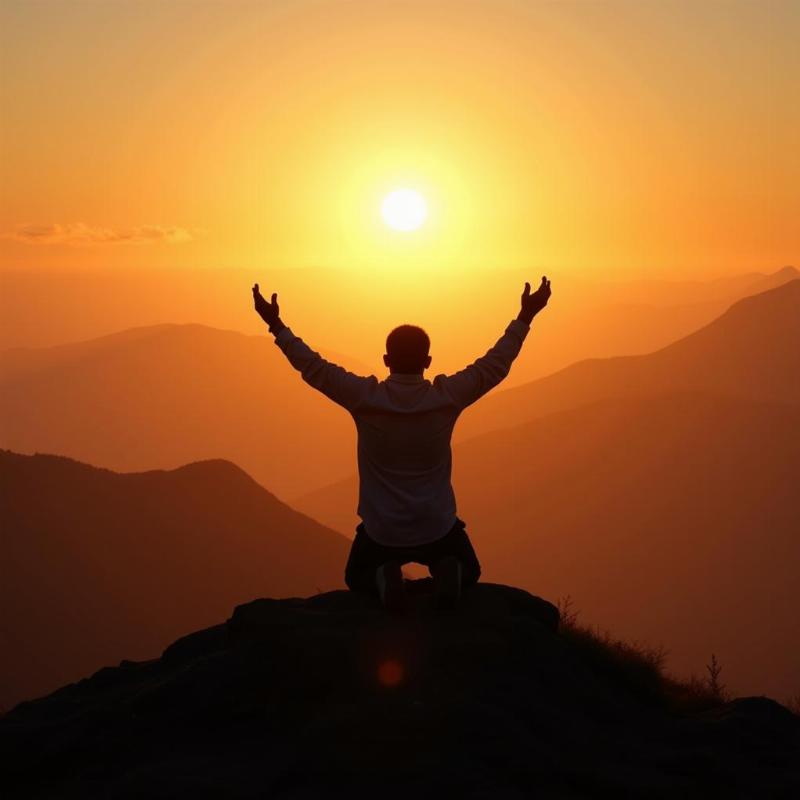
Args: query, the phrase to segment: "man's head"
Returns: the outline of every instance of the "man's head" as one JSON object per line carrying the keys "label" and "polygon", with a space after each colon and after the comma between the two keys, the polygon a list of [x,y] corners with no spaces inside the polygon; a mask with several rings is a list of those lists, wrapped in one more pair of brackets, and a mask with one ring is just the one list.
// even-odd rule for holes
{"label": "man's head", "polygon": [[421,374],[431,364],[431,358],[429,354],[430,340],[427,334],[422,328],[411,325],[401,325],[390,332],[386,341],[386,353],[383,361],[392,373]]}

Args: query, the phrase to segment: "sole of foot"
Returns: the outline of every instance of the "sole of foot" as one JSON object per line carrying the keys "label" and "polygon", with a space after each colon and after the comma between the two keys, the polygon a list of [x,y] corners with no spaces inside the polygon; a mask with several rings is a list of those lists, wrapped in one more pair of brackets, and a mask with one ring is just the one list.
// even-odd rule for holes
{"label": "sole of foot", "polygon": [[400,566],[396,563],[390,562],[380,568],[382,575],[378,575],[378,583],[381,593],[382,605],[389,614],[404,614],[408,604],[404,580]]}
{"label": "sole of foot", "polygon": [[453,611],[457,607],[461,594],[461,563],[455,557],[448,557],[441,560],[436,566],[434,575],[435,603],[437,610],[444,611]]}

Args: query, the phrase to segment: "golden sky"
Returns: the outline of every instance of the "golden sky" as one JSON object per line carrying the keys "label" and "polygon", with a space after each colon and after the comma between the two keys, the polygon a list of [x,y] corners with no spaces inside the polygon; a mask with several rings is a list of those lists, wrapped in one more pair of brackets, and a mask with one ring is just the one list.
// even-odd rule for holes
{"label": "golden sky", "polygon": [[[800,3],[775,1],[597,2],[355,0],[351,2],[199,0],[3,0],[2,8],[0,227],[0,267],[9,268],[287,267],[331,266],[384,277],[418,270],[451,278],[457,269],[518,267],[585,274],[718,274],[753,269],[770,270],[797,261],[800,225],[798,130]],[[396,186],[411,186],[426,196],[431,217],[414,233],[391,232],[380,220],[380,198]]]}

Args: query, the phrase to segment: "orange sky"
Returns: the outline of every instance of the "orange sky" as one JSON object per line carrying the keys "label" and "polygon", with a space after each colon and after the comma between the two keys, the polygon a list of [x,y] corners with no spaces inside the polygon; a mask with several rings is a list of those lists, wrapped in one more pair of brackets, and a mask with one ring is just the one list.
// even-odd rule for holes
{"label": "orange sky", "polygon": [[[310,2],[7,0],[2,4],[0,259],[1,268],[258,267],[333,266],[391,281],[400,271],[451,280],[457,268],[516,267],[581,274],[697,275],[775,268],[798,261],[800,168],[797,155],[800,6],[791,2],[525,2],[502,0],[443,2]],[[425,193],[433,214],[416,234],[389,232],[377,212],[382,195],[396,185],[410,185]]]}

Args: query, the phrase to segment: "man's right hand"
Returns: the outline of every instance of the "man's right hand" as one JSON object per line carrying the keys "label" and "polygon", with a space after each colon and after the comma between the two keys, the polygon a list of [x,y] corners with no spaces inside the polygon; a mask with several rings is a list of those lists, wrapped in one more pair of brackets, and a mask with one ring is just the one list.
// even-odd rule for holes
{"label": "man's right hand", "polygon": [[271,297],[271,302],[267,302],[260,292],[258,283],[255,283],[252,289],[253,298],[256,311],[272,330],[276,327],[280,327],[279,308],[277,300],[277,293],[273,293]]}
{"label": "man's right hand", "polygon": [[524,290],[521,299],[521,309],[517,318],[530,325],[534,317],[546,306],[551,295],[550,282],[544,275],[537,291],[531,294],[530,288],[530,283],[526,282]]}

